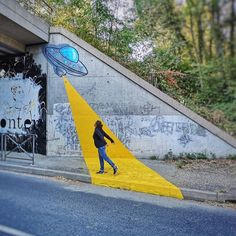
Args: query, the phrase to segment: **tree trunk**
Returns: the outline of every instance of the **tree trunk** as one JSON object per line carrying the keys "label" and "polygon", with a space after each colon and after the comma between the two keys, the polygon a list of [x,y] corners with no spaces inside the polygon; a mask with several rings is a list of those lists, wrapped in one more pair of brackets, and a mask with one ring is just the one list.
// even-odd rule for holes
{"label": "tree trunk", "polygon": [[236,19],[234,7],[235,3],[235,0],[231,0],[231,12],[230,27],[230,56],[233,57],[235,56],[235,21]]}
{"label": "tree trunk", "polygon": [[202,16],[200,13],[198,16],[197,22],[198,38],[198,46],[199,58],[201,63],[203,62],[204,48],[205,48],[204,41],[204,33],[203,29],[202,20],[201,21]]}
{"label": "tree trunk", "polygon": [[190,31],[192,40],[192,44],[194,49],[195,55],[196,60],[199,61],[198,58],[198,51],[197,47],[196,42],[194,31],[194,25],[193,16],[191,8],[192,4],[191,4],[192,2],[191,1],[187,1],[187,5],[189,13],[190,21]]}
{"label": "tree trunk", "polygon": [[214,6],[214,30],[214,38],[216,50],[216,53],[219,58],[223,57],[224,53],[223,47],[224,43],[224,39],[221,31],[220,16],[220,10],[219,3],[217,0],[213,2]]}
{"label": "tree trunk", "polygon": [[210,31],[208,51],[208,59],[211,59],[213,56],[213,44],[214,32],[213,27],[214,29],[214,9],[213,4],[210,4],[209,8],[210,18]]}

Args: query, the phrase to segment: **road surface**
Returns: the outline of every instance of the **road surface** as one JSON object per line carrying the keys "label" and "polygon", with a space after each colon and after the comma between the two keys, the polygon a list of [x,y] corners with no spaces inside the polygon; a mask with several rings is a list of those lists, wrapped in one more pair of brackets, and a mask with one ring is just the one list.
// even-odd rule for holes
{"label": "road surface", "polygon": [[19,174],[2,171],[0,173],[0,236],[11,235],[26,236],[30,235],[55,236],[53,235],[74,236],[87,236],[91,235],[114,236],[148,235],[146,236],[175,235],[223,235],[230,236],[236,235],[236,210],[210,206],[205,204],[162,197],[151,195],[101,187],[86,184],[67,181],[61,181],[50,178]]}

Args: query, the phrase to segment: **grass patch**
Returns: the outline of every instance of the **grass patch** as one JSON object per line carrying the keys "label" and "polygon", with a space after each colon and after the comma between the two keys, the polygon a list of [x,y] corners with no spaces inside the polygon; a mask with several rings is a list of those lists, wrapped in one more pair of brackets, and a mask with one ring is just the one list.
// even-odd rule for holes
{"label": "grass patch", "polygon": [[236,160],[236,155],[228,155],[227,158],[229,160]]}
{"label": "grass patch", "polygon": [[[216,157],[217,156],[213,153],[208,154],[204,152],[202,153],[181,153],[177,155],[173,154],[174,153],[170,150],[166,155],[165,153],[164,159],[167,160],[176,160],[183,159],[194,160],[198,160],[202,159],[200,160],[215,159]],[[232,157],[235,158],[235,156]]]}
{"label": "grass patch", "polygon": [[158,160],[158,156],[152,155],[154,156],[150,156],[149,159],[152,160]]}

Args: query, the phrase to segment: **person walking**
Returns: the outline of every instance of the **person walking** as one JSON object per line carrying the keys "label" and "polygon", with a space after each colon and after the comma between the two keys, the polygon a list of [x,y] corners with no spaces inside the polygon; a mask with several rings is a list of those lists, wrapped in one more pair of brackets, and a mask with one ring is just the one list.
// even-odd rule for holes
{"label": "person walking", "polygon": [[97,120],[94,125],[95,127],[95,129],[93,135],[94,142],[95,146],[98,150],[99,159],[100,163],[100,170],[97,172],[95,173],[100,174],[104,174],[104,160],[108,162],[113,169],[113,173],[116,174],[118,169],[118,168],[113,162],[107,155],[106,152],[106,148],[107,142],[106,142],[104,137],[105,137],[111,141],[111,143],[114,143],[114,141],[102,128],[103,126],[101,121],[99,120]]}

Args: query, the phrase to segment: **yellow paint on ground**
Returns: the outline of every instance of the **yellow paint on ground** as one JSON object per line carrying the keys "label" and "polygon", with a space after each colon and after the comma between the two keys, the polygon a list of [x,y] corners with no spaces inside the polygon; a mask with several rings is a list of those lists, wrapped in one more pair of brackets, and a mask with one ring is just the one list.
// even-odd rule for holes
{"label": "yellow paint on ground", "polygon": [[115,142],[115,144],[109,144],[107,148],[107,154],[118,167],[118,173],[113,176],[113,170],[105,161],[105,170],[107,173],[100,175],[96,174],[100,167],[99,163],[98,152],[94,145],[93,140],[94,124],[96,120],[101,120],[101,119],[69,82],[67,78],[63,77],[74,120],[82,151],[86,164],[90,173],[93,185],[94,184],[114,187],[116,188],[127,189],[142,192],[183,199],[180,189],[165,179],[157,173],[143,164],[143,163],[136,159],[133,155],[112,132],[103,121],[103,128]]}

